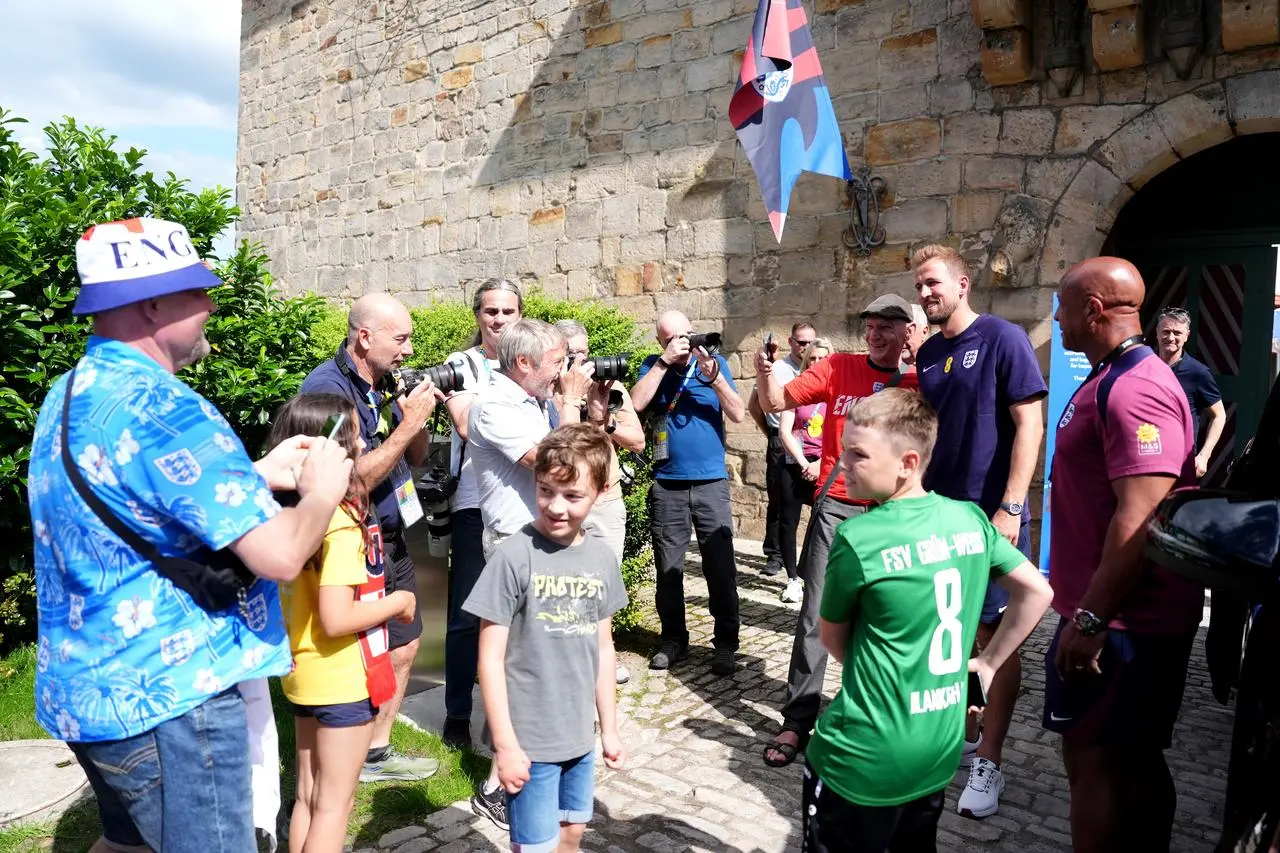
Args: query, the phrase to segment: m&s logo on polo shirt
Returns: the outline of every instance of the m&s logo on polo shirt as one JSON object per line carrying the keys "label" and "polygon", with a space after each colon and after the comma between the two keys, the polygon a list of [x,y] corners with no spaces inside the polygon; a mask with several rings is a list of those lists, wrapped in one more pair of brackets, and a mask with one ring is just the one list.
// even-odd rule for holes
{"label": "m&s logo on polo shirt", "polygon": [[1159,429],[1151,423],[1143,423],[1136,429],[1136,434],[1139,455],[1158,455],[1162,453],[1162,448]]}

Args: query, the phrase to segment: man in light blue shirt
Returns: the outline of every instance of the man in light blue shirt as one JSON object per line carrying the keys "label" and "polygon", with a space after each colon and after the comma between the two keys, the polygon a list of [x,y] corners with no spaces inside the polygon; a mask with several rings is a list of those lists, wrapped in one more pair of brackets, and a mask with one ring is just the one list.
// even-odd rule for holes
{"label": "man in light blue shirt", "polygon": [[[256,466],[216,408],[173,375],[210,352],[202,328],[213,308],[206,289],[222,283],[199,259],[183,225],[143,218],[95,225],[76,243],[81,289],[73,312],[94,318],[94,333],[74,371],[56,381],[40,410],[31,454],[29,486],[36,574],[39,639],[35,691],[37,718],[51,734],[69,742],[96,792],[108,846],[172,851],[242,851],[255,849],[247,723],[238,682],[287,672],[292,664],[275,581],[292,579],[319,545],[335,508],[346,492],[352,466],[341,446],[323,439],[294,438]],[[128,529],[165,556],[205,561],[211,552],[229,549],[256,578],[237,606],[210,613],[113,532],[77,492],[62,461],[64,442],[90,493]],[[299,505],[282,510],[271,489],[297,489]]]}

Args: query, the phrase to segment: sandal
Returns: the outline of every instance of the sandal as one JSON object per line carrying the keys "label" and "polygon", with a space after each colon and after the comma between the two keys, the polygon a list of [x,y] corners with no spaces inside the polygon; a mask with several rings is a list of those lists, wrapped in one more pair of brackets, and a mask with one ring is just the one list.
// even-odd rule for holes
{"label": "sandal", "polygon": [[[775,768],[784,767],[792,763],[805,748],[809,740],[809,735],[806,733],[792,732],[798,736],[798,741],[796,745],[774,741],[766,746],[762,752],[762,759],[767,766]],[[770,753],[776,753],[782,756],[782,760],[770,757]]]}

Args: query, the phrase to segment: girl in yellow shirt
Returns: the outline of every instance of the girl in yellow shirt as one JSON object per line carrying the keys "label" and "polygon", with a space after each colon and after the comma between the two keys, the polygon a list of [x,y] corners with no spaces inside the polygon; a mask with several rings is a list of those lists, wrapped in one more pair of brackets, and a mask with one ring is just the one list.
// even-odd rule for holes
{"label": "girl in yellow shirt", "polygon": [[[342,853],[359,774],[368,750],[378,705],[390,699],[396,686],[389,656],[386,624],[389,619],[411,622],[417,609],[414,594],[401,589],[385,595],[383,581],[383,559],[380,527],[368,503],[368,489],[354,475],[348,496],[334,513],[321,547],[282,595],[295,669],[283,678],[284,693],[294,706],[297,754],[297,791],[289,832],[289,853]],[[365,450],[356,413],[347,399],[334,394],[302,394],[285,403],[275,417],[267,449],[291,435],[324,435],[332,417],[346,415],[334,438],[355,458]],[[293,493],[276,496],[284,503],[298,499]]]}

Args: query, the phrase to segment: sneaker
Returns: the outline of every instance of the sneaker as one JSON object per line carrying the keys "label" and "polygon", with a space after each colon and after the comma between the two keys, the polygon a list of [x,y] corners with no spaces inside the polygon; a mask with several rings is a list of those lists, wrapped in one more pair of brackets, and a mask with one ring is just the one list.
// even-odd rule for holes
{"label": "sneaker", "polygon": [[666,670],[679,661],[684,659],[687,655],[687,646],[683,646],[671,641],[665,641],[658,652],[652,657],[649,665],[651,670]]}
{"label": "sneaker", "polygon": [[506,797],[500,786],[492,792],[487,794],[482,790],[472,797],[470,802],[473,812],[480,816],[489,818],[498,828],[504,831],[509,831],[509,826]]}
{"label": "sneaker", "polygon": [[971,769],[978,749],[982,742],[982,735],[979,731],[978,739],[972,742],[967,739],[963,741],[962,757],[959,766],[962,769]]}
{"label": "sneaker", "polygon": [[365,762],[359,776],[359,782],[405,781],[414,781],[426,779],[434,775],[439,770],[439,762],[433,758],[411,757],[392,751],[384,760],[376,763]]}
{"label": "sneaker", "polygon": [[712,673],[718,676],[729,676],[734,674],[736,670],[735,655],[734,651],[722,649],[716,651],[710,668]]}
{"label": "sneaker", "polygon": [[615,679],[617,684],[625,684],[630,680],[631,674],[629,668],[621,664],[617,664],[615,674]]}
{"label": "sneaker", "polygon": [[803,595],[803,581],[799,578],[793,578],[788,580],[787,584],[781,595],[781,601],[787,603],[798,603],[802,601]]}
{"label": "sneaker", "polygon": [[761,570],[761,574],[768,577],[775,576],[783,571],[784,566],[781,560],[776,557],[770,557],[764,566]]}
{"label": "sneaker", "polygon": [[441,738],[445,745],[455,749],[461,749],[472,745],[472,741],[468,719],[447,719],[444,725]]}
{"label": "sneaker", "polygon": [[998,811],[1000,795],[1006,786],[1002,773],[996,764],[984,758],[975,758],[968,781],[958,800],[957,811],[962,816],[979,819],[993,815]]}

